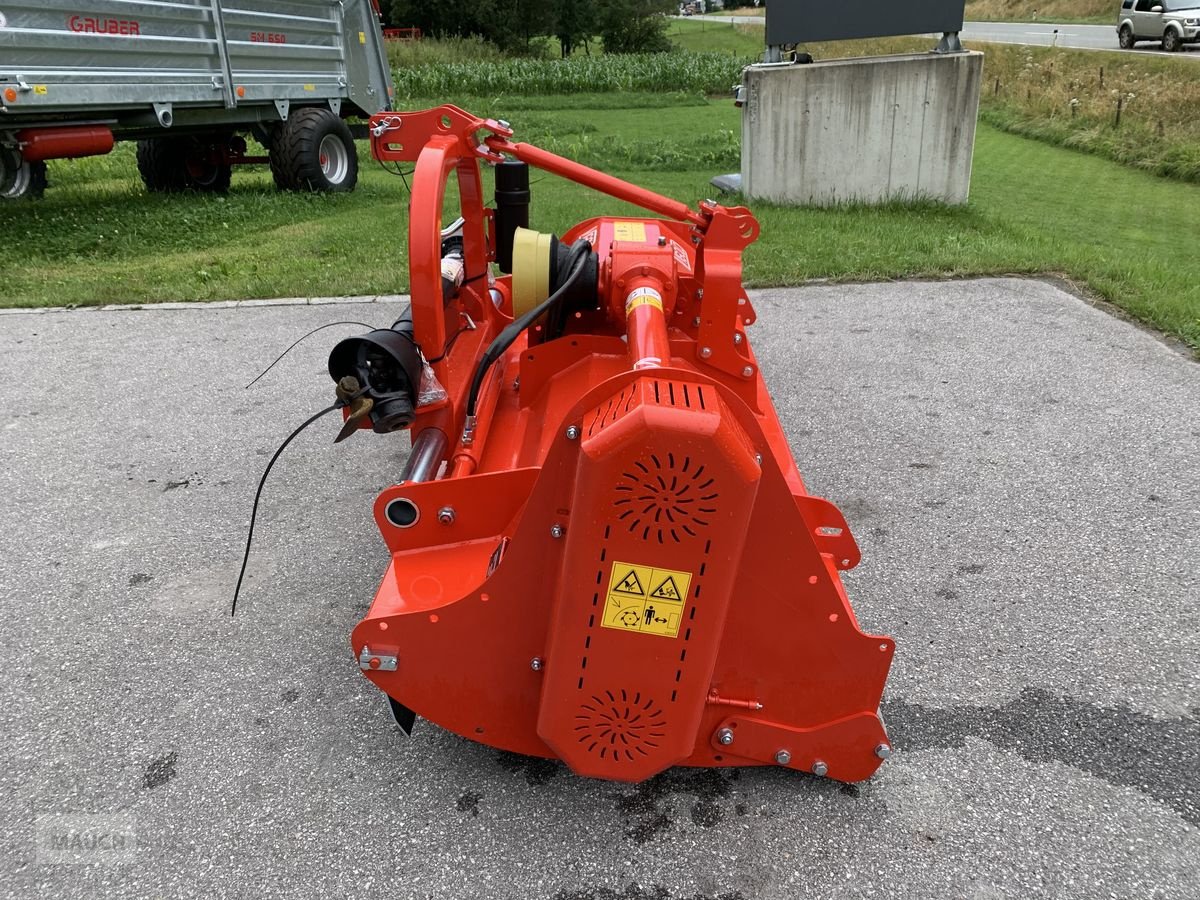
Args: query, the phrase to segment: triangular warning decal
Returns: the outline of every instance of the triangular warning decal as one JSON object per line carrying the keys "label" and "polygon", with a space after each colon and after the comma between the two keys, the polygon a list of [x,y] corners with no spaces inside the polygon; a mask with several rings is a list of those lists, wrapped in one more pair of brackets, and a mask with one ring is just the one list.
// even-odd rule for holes
{"label": "triangular warning decal", "polygon": [[641,597],[645,597],[645,591],[641,583],[635,570],[631,569],[628,572],[611,590],[615,593],[621,593]]}
{"label": "triangular warning decal", "polygon": [[668,576],[653,590],[650,596],[655,599],[669,600],[677,602],[681,600],[680,594],[674,579],[672,576]]}

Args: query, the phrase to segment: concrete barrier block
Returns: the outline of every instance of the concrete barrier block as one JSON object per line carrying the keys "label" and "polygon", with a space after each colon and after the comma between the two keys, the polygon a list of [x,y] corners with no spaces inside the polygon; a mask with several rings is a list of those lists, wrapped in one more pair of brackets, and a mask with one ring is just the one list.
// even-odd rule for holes
{"label": "concrete barrier block", "polygon": [[983,65],[983,53],[925,54],[821,61],[805,65],[763,65],[747,67],[743,76],[742,188],[748,197],[787,204],[827,206],[845,202],[884,203],[895,200],[923,198],[958,205],[968,201]]}

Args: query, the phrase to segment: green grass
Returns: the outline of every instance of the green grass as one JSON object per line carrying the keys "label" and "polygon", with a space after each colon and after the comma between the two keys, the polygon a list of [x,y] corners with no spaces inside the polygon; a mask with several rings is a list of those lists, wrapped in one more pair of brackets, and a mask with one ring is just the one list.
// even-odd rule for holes
{"label": "green grass", "polygon": [[[747,252],[746,280],[757,286],[796,284],[812,277],[852,280],[1014,273],[1064,273],[1143,321],[1200,348],[1200,263],[1192,245],[1200,229],[1200,188],[1142,174],[1108,161],[1005,134],[984,124],[979,130],[971,204],[959,210],[927,204],[811,210],[752,204],[763,225],[762,239]],[[370,161],[365,151],[359,190],[350,196],[277,195],[263,166],[237,172],[228,197],[146,195],[142,192],[128,145],[107,158],[51,163],[51,189],[44,202],[0,205],[0,226],[10,249],[0,261],[1,303],[20,306],[395,292],[406,290],[407,197],[400,181]],[[513,121],[520,138],[548,146],[690,203],[714,193],[706,181],[715,172],[735,170],[739,115],[730,102],[691,95],[456,98],[464,108]],[[560,232],[585,217],[631,209],[576,186],[535,174],[533,225]]]}
{"label": "green grass", "polygon": [[[999,129],[1102,156],[1157,175],[1200,183],[1200,118],[1194,112],[1200,102],[1200,68],[1192,61],[1135,54],[1101,55],[1085,51],[978,43],[985,52],[984,88],[981,99],[982,118]],[[723,20],[700,17],[670,21],[668,32],[677,52],[631,56],[604,56],[597,45],[590,54],[581,49],[566,62],[551,57],[547,46],[540,55],[508,59],[479,39],[445,39],[391,45],[397,90],[402,103],[417,97],[533,95],[609,92],[616,101],[631,92],[650,91],[727,96],[743,65],[762,56],[762,26],[730,24]],[[862,41],[809,44],[802,48],[818,59],[928,52],[929,37],[901,37]],[[1119,125],[1115,117],[1118,100],[1122,108]]]}
{"label": "green grass", "polygon": [[695,52],[706,52],[725,53],[752,60],[761,59],[765,48],[763,25],[738,25],[715,18],[705,18],[700,19],[674,20],[668,25],[667,34],[676,47]]}
{"label": "green grass", "polygon": [[1100,24],[1115,25],[1119,4],[1114,0],[968,0],[965,11],[968,21],[1007,21],[1075,24]]}
{"label": "green grass", "polygon": [[[1200,68],[1194,60],[1129,53],[1117,55],[1067,49],[968,42],[985,53],[981,114],[983,120],[1003,130],[1101,156],[1153,174],[1200,184],[1200,118],[1195,111],[1200,103]],[[747,58],[762,50],[762,28],[687,20],[672,23],[672,39],[683,49],[711,52],[719,50]],[[922,36],[805,45],[816,59],[927,52],[931,41]],[[1115,115],[1118,99],[1122,108],[1119,126]]]}

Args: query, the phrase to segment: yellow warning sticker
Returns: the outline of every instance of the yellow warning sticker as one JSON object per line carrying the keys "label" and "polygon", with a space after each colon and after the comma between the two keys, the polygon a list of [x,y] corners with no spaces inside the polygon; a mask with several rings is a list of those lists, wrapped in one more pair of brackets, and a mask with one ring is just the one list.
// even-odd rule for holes
{"label": "yellow warning sticker", "polygon": [[678,635],[692,576],[689,572],[619,562],[613,562],[602,621],[603,627],[624,631],[650,634],[674,638]]}
{"label": "yellow warning sticker", "polygon": [[645,243],[646,239],[645,223],[641,222],[618,222],[614,224],[614,230],[613,237],[614,241],[621,241]]}
{"label": "yellow warning sticker", "polygon": [[643,599],[647,596],[647,585],[652,577],[654,569],[648,567],[622,563],[614,563],[610,582],[609,593],[621,594],[627,596]]}
{"label": "yellow warning sticker", "polygon": [[366,37],[365,32],[360,31],[358,34],[360,44],[365,45],[366,43]]}
{"label": "yellow warning sticker", "polygon": [[626,313],[628,317],[633,311],[642,306],[652,306],[663,312],[663,303],[661,295],[654,289],[646,287],[637,289],[630,293],[626,300]]}
{"label": "yellow warning sticker", "polygon": [[48,86],[43,84],[33,85],[33,90],[36,95],[48,95]]}

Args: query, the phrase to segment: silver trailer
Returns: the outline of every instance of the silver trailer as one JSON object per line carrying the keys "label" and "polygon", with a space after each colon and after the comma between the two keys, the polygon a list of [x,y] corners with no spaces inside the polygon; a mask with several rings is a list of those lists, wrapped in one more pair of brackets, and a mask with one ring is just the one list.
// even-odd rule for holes
{"label": "silver trailer", "polygon": [[[351,191],[357,179],[357,153],[346,118],[364,117],[390,109],[392,86],[375,0],[0,0],[0,197],[38,196],[45,187],[45,160],[108,153],[115,140],[138,140],[138,169],[149,190],[226,190],[235,163],[268,161],[281,189]],[[247,155],[246,134],[252,135],[268,149],[268,157]]]}

